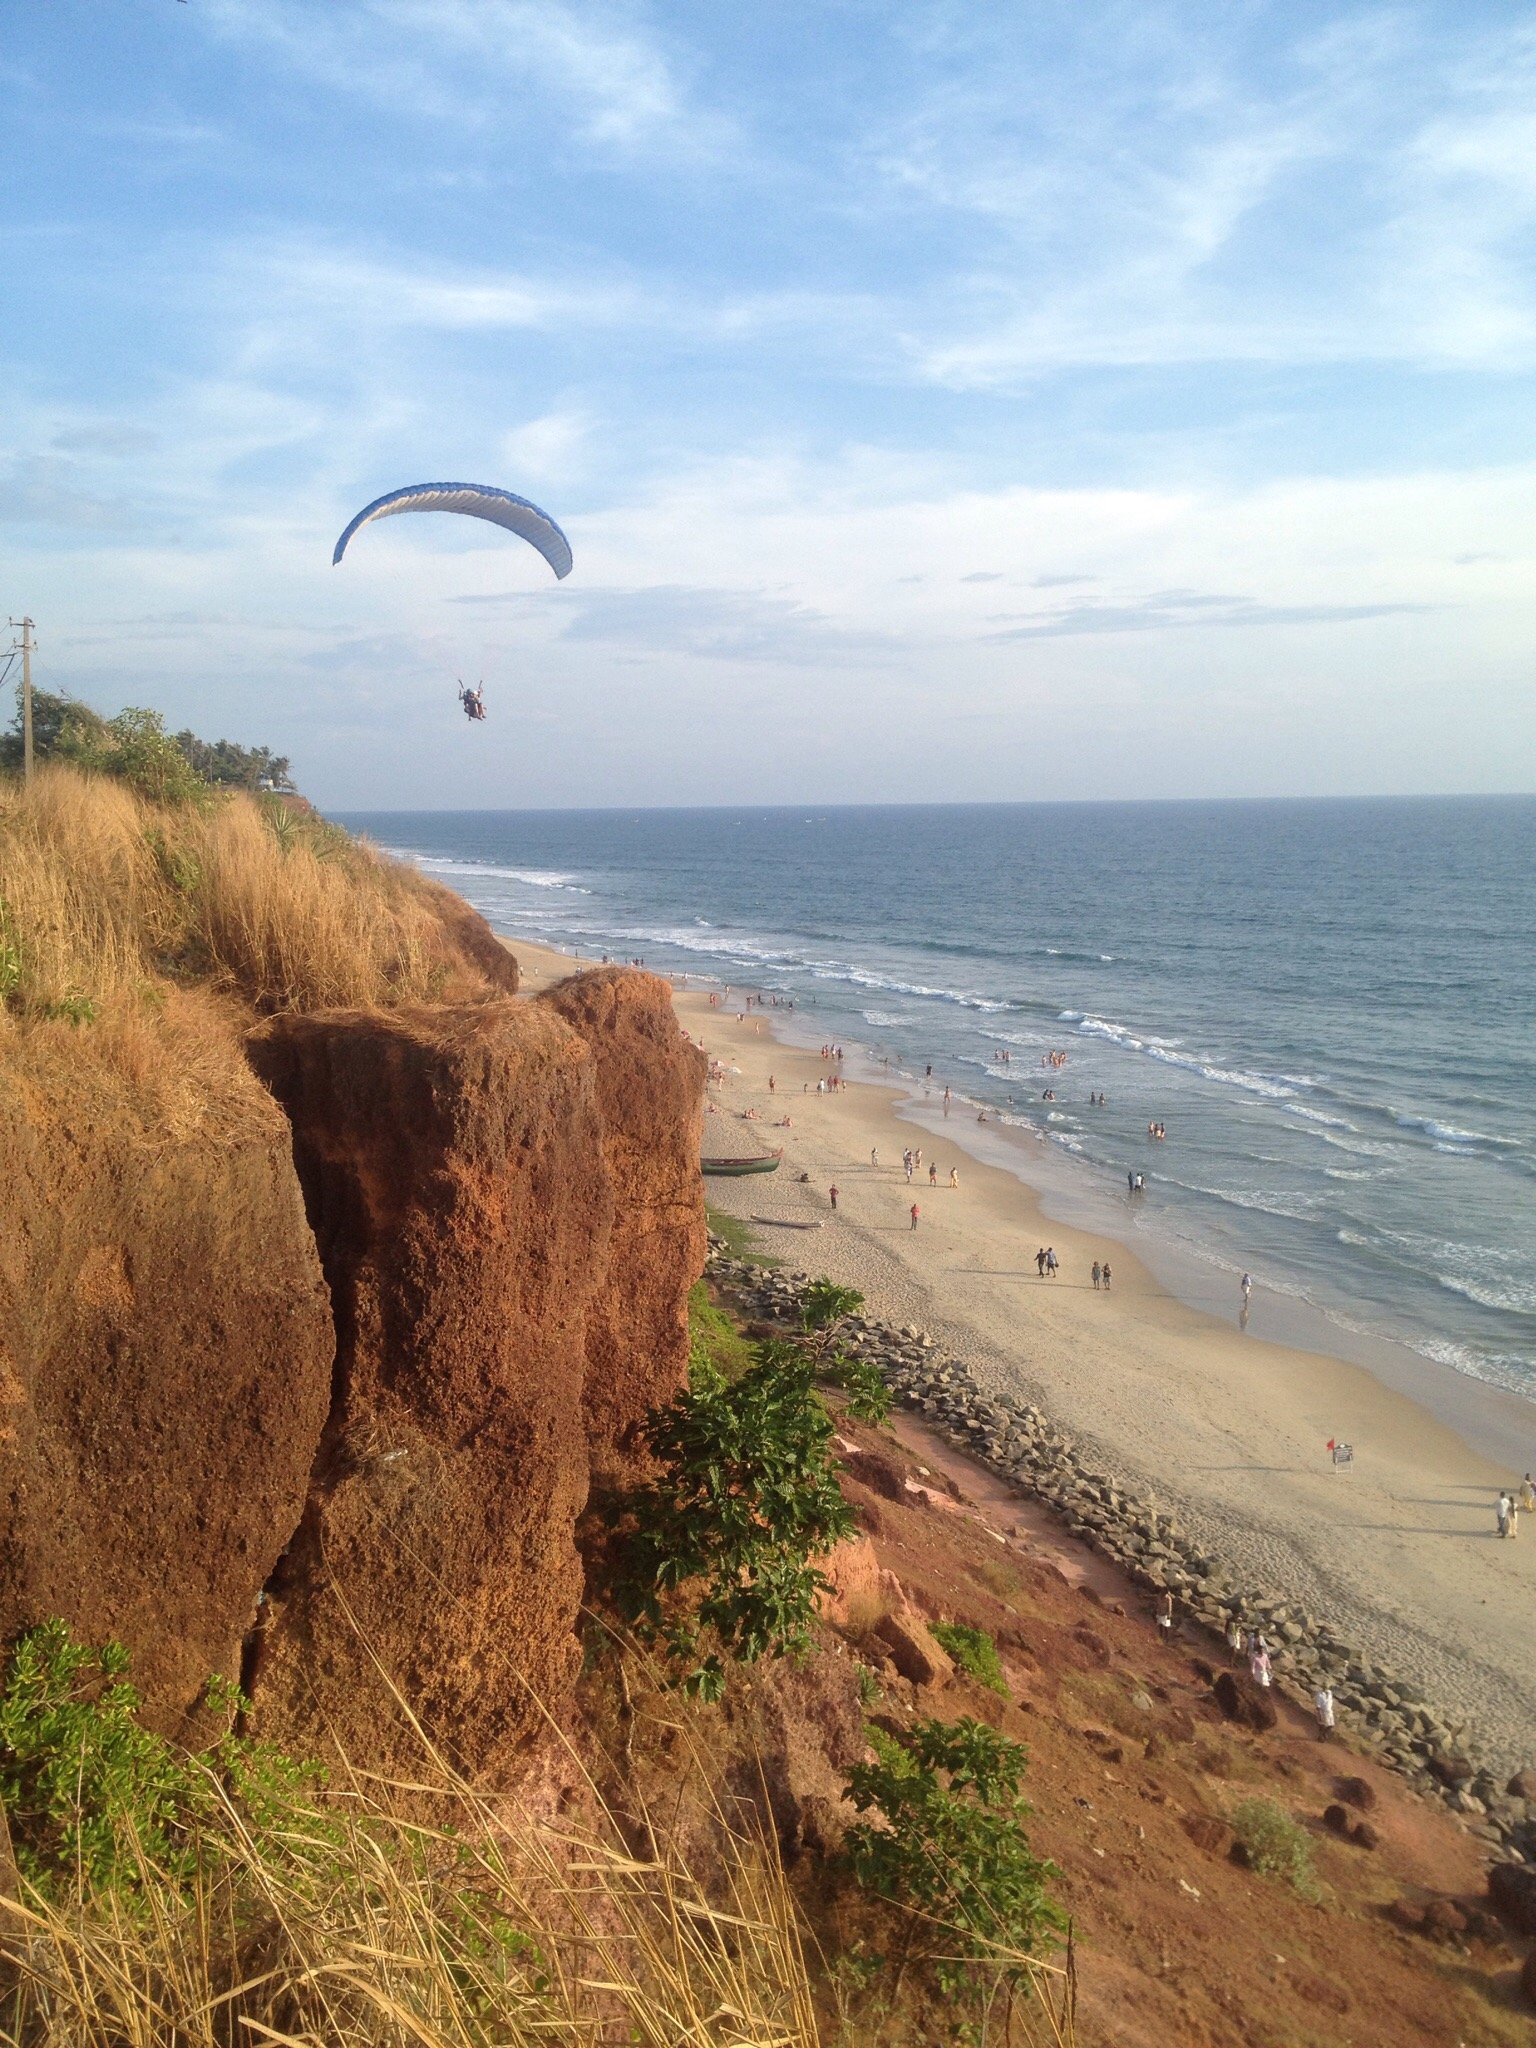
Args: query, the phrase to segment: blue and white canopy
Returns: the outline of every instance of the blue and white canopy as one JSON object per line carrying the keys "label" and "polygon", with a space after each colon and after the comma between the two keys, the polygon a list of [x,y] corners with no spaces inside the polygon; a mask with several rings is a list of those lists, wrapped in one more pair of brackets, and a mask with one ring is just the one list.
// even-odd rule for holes
{"label": "blue and white canopy", "polygon": [[377,519],[405,512],[449,512],[475,517],[497,524],[527,540],[546,560],[558,579],[569,575],[573,564],[571,548],[560,527],[542,510],[524,498],[504,489],[459,482],[423,483],[383,495],[358,512],[342,533],[333,552],[333,566],[339,565],[350,540],[360,527]]}

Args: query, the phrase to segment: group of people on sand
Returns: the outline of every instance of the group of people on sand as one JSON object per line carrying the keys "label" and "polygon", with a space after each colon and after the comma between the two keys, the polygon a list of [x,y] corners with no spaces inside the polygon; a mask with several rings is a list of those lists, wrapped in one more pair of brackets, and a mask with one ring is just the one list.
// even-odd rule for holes
{"label": "group of people on sand", "polygon": [[1512,1540],[1518,1537],[1519,1517],[1522,1512],[1536,1512],[1536,1484],[1531,1473],[1526,1472],[1517,1496],[1506,1490],[1500,1492],[1496,1505],[1496,1524],[1499,1538]]}

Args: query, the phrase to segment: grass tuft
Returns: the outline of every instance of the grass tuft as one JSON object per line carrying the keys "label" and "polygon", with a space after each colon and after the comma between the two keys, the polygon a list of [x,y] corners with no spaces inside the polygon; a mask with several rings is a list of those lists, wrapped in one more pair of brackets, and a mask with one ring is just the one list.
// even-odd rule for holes
{"label": "grass tuft", "polygon": [[994,1639],[986,1631],[961,1624],[932,1623],[929,1627],[934,1637],[953,1659],[957,1666],[978,1682],[1004,1698],[1011,1697]]}

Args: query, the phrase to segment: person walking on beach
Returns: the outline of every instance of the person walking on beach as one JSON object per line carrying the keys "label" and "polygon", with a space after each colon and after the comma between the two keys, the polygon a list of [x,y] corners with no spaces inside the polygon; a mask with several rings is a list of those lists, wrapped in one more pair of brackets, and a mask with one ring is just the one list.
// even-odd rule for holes
{"label": "person walking on beach", "polygon": [[1252,1275],[1246,1271],[1241,1276],[1240,1286],[1242,1301],[1242,1306],[1245,1311],[1248,1307],[1253,1286]]}
{"label": "person walking on beach", "polygon": [[1057,1278],[1059,1270],[1059,1262],[1053,1248],[1047,1248],[1046,1261],[1046,1267],[1048,1275],[1053,1280]]}
{"label": "person walking on beach", "polygon": [[930,1162],[928,1173],[928,1184],[932,1187],[937,1187],[937,1167],[936,1162]]}
{"label": "person walking on beach", "polygon": [[1315,1692],[1313,1704],[1318,1726],[1318,1740],[1327,1741],[1336,1727],[1335,1703],[1332,1689],[1325,1680]]}
{"label": "person walking on beach", "polygon": [[909,1213],[910,1217],[910,1227],[913,1232],[917,1231],[919,1223],[919,1206],[915,1201],[911,1206]]}
{"label": "person walking on beach", "polygon": [[1244,1650],[1244,1635],[1241,1622],[1235,1614],[1229,1621],[1226,1630],[1226,1641],[1232,1663],[1236,1666],[1241,1662]]}
{"label": "person walking on beach", "polygon": [[1100,1261],[1094,1260],[1091,1271],[1092,1285],[1095,1291],[1099,1291],[1101,1287],[1101,1280],[1102,1270]]}
{"label": "person walking on beach", "polygon": [[1507,1538],[1510,1533],[1510,1526],[1514,1503],[1506,1492],[1501,1491],[1496,1506],[1496,1518],[1498,1535],[1502,1538]]}
{"label": "person walking on beach", "polygon": [[1269,1689],[1272,1682],[1272,1664],[1269,1650],[1262,1645],[1262,1638],[1261,1645],[1253,1654],[1250,1665],[1253,1681],[1263,1689]]}
{"label": "person walking on beach", "polygon": [[1046,1253],[1043,1246],[1037,1252],[1035,1260],[1038,1276],[1044,1279],[1046,1263]]}
{"label": "person walking on beach", "polygon": [[909,1147],[903,1154],[903,1165],[906,1182],[910,1185],[913,1177],[914,1163],[911,1151]]}
{"label": "person walking on beach", "polygon": [[943,1095],[943,1100],[944,1114],[947,1118],[949,1114],[951,1099],[951,1089],[946,1085]]}
{"label": "person walking on beach", "polygon": [[957,1167],[952,1166],[949,1173],[948,1187],[954,1191],[959,1189],[958,1172]]}
{"label": "person walking on beach", "polygon": [[1527,1472],[1524,1476],[1520,1492],[1519,1503],[1521,1510],[1528,1513],[1536,1511],[1536,1486],[1531,1473]]}
{"label": "person walking on beach", "polygon": [[870,1155],[871,1167],[877,1170],[878,1166],[878,1151],[877,1147],[872,1147]]}
{"label": "person walking on beach", "polygon": [[1174,1597],[1171,1590],[1165,1590],[1156,1612],[1156,1623],[1162,1639],[1166,1642],[1171,1641],[1174,1622]]}
{"label": "person walking on beach", "polygon": [[1104,1292],[1110,1291],[1112,1276],[1109,1261],[1104,1261],[1102,1268],[1102,1284]]}
{"label": "person walking on beach", "polygon": [[836,1184],[832,1184],[829,1189],[829,1193],[830,1205],[833,1211],[837,1210],[839,1189]]}

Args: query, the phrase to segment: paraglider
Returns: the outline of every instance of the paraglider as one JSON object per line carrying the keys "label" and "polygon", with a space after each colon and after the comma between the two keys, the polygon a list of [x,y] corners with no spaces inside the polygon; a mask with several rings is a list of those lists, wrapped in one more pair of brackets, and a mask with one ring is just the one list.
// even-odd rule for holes
{"label": "paraglider", "polygon": [[466,689],[461,679],[458,683],[458,694],[461,705],[467,718],[475,722],[484,722],[486,715],[483,700],[483,682],[478,683],[473,691]]}
{"label": "paraglider", "polygon": [[573,560],[569,541],[554,520],[531,502],[505,489],[460,482],[422,483],[385,494],[362,509],[344,529],[333,551],[333,567],[340,564],[350,541],[359,528],[378,519],[405,512],[432,511],[456,513],[497,524],[522,537],[542,555],[559,580],[570,574]]}

